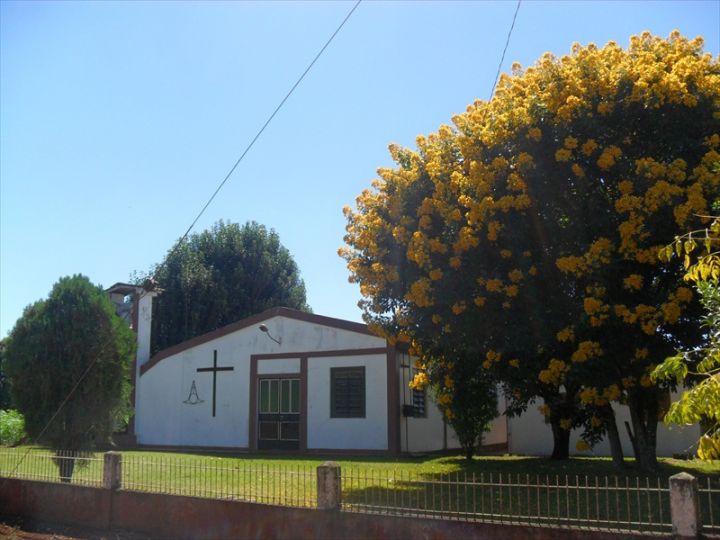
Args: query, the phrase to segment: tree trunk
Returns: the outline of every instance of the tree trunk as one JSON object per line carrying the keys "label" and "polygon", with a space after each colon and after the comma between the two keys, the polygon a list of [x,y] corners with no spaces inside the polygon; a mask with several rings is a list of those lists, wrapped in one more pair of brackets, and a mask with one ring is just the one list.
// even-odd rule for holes
{"label": "tree trunk", "polygon": [[656,440],[658,413],[658,402],[657,391],[651,391],[639,390],[628,396],[628,403],[632,424],[632,433],[626,423],[633,444],[636,462],[639,468],[644,471],[655,471],[658,466],[656,454]]}
{"label": "tree trunk", "polygon": [[611,453],[613,465],[617,468],[624,468],[624,455],[614,412],[610,405],[608,405],[602,409],[601,413],[603,418]]}
{"label": "tree trunk", "polygon": [[64,483],[71,483],[75,465],[75,456],[76,452],[72,451],[58,451],[56,454],[56,462],[58,466],[60,479]]}
{"label": "tree trunk", "polygon": [[570,430],[566,430],[561,427],[559,423],[559,419],[551,419],[551,425],[553,437],[553,451],[551,457],[553,459],[569,459]]}

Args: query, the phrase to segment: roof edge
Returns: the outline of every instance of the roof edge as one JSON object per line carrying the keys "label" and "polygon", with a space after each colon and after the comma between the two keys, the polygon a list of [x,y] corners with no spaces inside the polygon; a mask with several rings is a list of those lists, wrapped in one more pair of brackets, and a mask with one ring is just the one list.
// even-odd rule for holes
{"label": "roof edge", "polygon": [[259,323],[264,320],[277,316],[281,316],[291,319],[320,324],[330,327],[377,337],[369,330],[367,325],[351,321],[309,313],[286,307],[276,307],[243,319],[161,350],[140,367],[140,374],[142,375],[164,359],[223,336]]}

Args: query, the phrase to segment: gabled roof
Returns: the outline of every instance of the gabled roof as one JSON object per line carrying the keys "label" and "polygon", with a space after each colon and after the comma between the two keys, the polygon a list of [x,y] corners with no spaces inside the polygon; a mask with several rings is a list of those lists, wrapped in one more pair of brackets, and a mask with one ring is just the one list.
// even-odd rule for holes
{"label": "gabled roof", "polygon": [[140,371],[142,375],[163,359],[174,355],[191,348],[205,343],[234,332],[260,323],[273,317],[279,316],[363,334],[375,336],[365,324],[305,312],[285,307],[277,307],[265,311],[185,341],[158,352],[147,362],[141,366]]}
{"label": "gabled roof", "polygon": [[126,295],[130,294],[137,293],[143,290],[141,286],[120,282],[118,282],[113,285],[105,290],[106,293],[111,294],[115,293],[120,294]]}

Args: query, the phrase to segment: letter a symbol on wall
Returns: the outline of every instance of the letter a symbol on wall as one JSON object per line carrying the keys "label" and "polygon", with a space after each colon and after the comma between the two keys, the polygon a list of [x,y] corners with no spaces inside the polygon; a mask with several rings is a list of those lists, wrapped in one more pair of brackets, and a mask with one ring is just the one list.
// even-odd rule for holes
{"label": "letter a symbol on wall", "polygon": [[193,405],[205,402],[199,398],[197,391],[195,380],[193,380],[188,398],[182,403]]}

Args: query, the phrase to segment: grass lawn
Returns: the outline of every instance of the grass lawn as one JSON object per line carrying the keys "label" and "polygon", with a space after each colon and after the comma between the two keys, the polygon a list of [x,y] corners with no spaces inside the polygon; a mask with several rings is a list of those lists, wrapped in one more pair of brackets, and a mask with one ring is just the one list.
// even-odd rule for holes
{"label": "grass lawn", "polygon": [[[622,471],[615,470],[609,458],[573,458],[563,461],[521,456],[484,456],[468,461],[459,456],[402,457],[301,456],[254,454],[227,454],[195,452],[122,451],[123,467],[122,482],[125,489],[245,500],[266,503],[313,507],[316,499],[316,467],[327,460],[338,462],[342,471],[342,496],[345,509],[499,521],[515,521],[578,526],[596,525],[604,528],[667,531],[669,526],[668,477],[682,471],[689,472],[700,479],[702,489],[711,481],[713,489],[720,489],[720,462],[705,462],[662,458],[657,472],[649,476],[638,471],[630,458]],[[46,449],[25,447],[9,450],[0,449],[0,475],[8,475],[24,452],[30,452],[17,471],[17,475],[57,480],[57,469]],[[102,478],[102,453],[76,469],[73,482],[99,484]],[[701,496],[704,520],[715,524],[714,532],[720,535],[720,493],[710,497],[707,493]]]}

